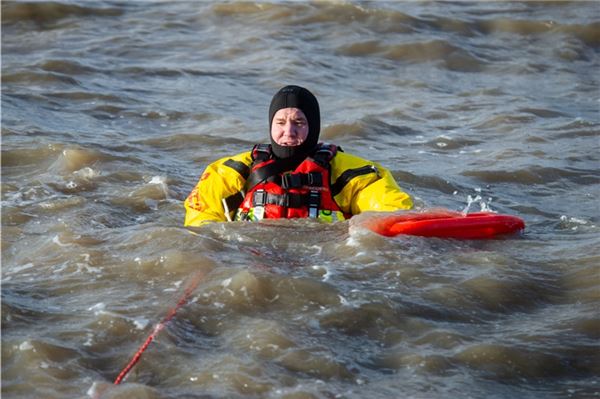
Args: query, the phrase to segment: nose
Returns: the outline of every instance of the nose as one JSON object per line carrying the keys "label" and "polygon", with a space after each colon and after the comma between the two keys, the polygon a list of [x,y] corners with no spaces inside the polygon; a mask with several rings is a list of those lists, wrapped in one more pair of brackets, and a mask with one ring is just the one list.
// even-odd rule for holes
{"label": "nose", "polygon": [[294,125],[291,121],[287,121],[284,126],[283,129],[285,135],[288,136],[295,136],[296,134],[296,130]]}

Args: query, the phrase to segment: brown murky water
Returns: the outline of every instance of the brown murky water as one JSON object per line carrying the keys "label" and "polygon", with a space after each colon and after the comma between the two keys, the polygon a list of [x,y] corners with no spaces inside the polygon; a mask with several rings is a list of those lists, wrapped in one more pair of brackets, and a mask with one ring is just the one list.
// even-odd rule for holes
{"label": "brown murky water", "polygon": [[[372,2],[260,3],[63,1],[51,2],[2,2],[2,398],[451,398],[584,398],[600,396],[600,326],[599,91],[600,8],[596,2]],[[415,196],[418,207],[444,207],[455,210],[485,208],[522,217],[528,223],[524,236],[477,242],[406,237],[384,238],[345,222],[327,226],[307,221],[280,221],[261,224],[216,224],[192,231],[183,228],[183,201],[209,161],[246,150],[266,139],[267,104],[278,87],[293,83],[311,88],[322,104],[323,139],[390,168],[402,187]],[[189,301],[156,337],[122,385],[110,385],[149,334],[197,279]]]}

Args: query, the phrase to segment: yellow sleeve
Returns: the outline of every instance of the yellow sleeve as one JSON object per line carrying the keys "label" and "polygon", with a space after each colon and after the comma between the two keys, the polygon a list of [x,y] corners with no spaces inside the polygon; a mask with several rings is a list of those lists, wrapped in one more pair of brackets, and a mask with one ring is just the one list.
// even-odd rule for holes
{"label": "yellow sleeve", "polygon": [[237,156],[223,158],[209,165],[204,171],[195,187],[184,202],[184,206],[186,211],[184,225],[193,227],[200,226],[209,222],[223,222],[227,220],[222,200],[229,196],[239,192],[243,189],[246,179],[236,170],[225,163],[232,160],[248,166],[252,163],[250,152],[236,155]]}
{"label": "yellow sleeve", "polygon": [[[338,185],[339,193],[333,197],[342,210],[353,215],[368,211],[391,211],[411,209],[413,205],[411,197],[399,187],[389,170],[376,163],[345,153],[338,153],[332,161],[332,178],[333,186]],[[338,181],[343,182],[348,180],[341,188]],[[344,175],[352,177],[344,179]]]}

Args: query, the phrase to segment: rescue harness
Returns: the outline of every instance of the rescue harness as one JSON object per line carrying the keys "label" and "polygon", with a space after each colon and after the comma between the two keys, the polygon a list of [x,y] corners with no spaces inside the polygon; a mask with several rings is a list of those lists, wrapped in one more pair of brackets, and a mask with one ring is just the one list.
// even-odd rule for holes
{"label": "rescue harness", "polygon": [[332,144],[320,143],[308,157],[281,159],[274,158],[270,144],[258,144],[254,146],[251,153],[252,163],[250,167],[244,163],[230,159],[223,164],[232,168],[245,178],[246,182],[242,190],[224,199],[223,204],[227,220],[259,220],[265,218],[286,218],[307,217],[324,219],[328,221],[347,219],[352,216],[341,211],[334,198],[353,177],[368,173],[377,173],[376,168],[371,165],[356,169],[345,170],[334,184],[330,184],[330,162],[341,148]]}

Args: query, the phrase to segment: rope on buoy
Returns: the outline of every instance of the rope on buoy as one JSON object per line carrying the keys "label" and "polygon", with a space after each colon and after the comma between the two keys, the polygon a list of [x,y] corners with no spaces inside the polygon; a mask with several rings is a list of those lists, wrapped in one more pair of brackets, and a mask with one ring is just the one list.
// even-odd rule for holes
{"label": "rope on buoy", "polygon": [[199,271],[193,275],[191,280],[178,302],[158,324],[154,328],[152,332],[136,352],[128,364],[122,370],[114,381],[114,385],[119,385],[131,370],[138,362],[144,352],[157,335],[174,316],[178,310],[188,302],[190,296],[202,280],[205,274]]}

